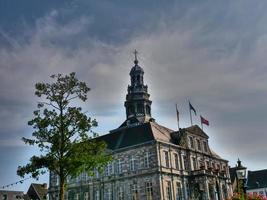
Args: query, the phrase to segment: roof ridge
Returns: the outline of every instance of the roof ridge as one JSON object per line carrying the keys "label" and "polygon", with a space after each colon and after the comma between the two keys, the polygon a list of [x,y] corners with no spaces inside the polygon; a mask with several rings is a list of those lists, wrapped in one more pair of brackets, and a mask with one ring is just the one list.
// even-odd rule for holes
{"label": "roof ridge", "polygon": [[166,133],[161,130],[164,129],[160,127],[160,125],[154,122],[153,124],[151,121],[151,125],[152,123],[154,127],[164,135],[168,137],[168,135],[164,134]]}

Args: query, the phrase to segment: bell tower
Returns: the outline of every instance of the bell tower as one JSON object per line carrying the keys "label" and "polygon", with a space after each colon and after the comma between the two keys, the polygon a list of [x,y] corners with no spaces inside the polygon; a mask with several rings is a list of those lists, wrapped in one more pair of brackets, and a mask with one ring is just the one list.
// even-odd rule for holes
{"label": "bell tower", "polygon": [[128,122],[131,123],[132,119],[136,119],[141,123],[145,123],[143,122],[154,120],[151,116],[151,107],[152,101],[148,99],[150,96],[147,91],[147,85],[144,85],[144,81],[143,77],[144,75],[144,71],[138,64],[137,53],[138,53],[135,49],[134,53],[135,57],[134,64],[130,72],[131,83],[128,87],[128,92],[126,96],[125,106],[126,110],[126,117]]}

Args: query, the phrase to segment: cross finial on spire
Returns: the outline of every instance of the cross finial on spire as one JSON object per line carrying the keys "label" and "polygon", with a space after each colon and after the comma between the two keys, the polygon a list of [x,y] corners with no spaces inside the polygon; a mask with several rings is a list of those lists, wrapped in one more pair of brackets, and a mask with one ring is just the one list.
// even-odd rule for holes
{"label": "cross finial on spire", "polygon": [[136,66],[138,64],[137,55],[138,53],[136,49],[135,50],[134,52],[135,58],[134,62]]}

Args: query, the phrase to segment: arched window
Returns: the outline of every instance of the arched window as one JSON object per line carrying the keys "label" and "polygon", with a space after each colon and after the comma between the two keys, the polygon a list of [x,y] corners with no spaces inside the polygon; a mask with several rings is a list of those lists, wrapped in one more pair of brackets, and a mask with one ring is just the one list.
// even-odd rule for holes
{"label": "arched window", "polygon": [[146,105],[146,112],[148,115],[152,115],[151,114],[150,106],[148,105]]}
{"label": "arched window", "polygon": [[143,105],[142,104],[138,104],[137,109],[137,113],[143,113],[144,112]]}
{"label": "arched window", "polygon": [[137,75],[137,84],[140,84],[140,75]]}
{"label": "arched window", "polygon": [[134,114],[134,106],[130,105],[128,109],[128,113],[129,115]]}

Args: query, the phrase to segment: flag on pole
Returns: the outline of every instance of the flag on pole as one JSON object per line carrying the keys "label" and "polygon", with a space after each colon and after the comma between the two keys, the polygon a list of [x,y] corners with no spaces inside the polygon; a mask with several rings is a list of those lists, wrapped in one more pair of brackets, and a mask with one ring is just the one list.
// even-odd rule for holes
{"label": "flag on pole", "polygon": [[205,125],[209,126],[209,121],[201,116],[200,115],[201,120],[201,124],[205,124]]}
{"label": "flag on pole", "polygon": [[180,129],[179,124],[179,112],[177,107],[177,103],[176,106],[176,110],[177,118],[178,130]]}
{"label": "flag on pole", "polygon": [[191,105],[190,100],[189,102],[190,114],[192,109],[193,110],[195,115],[196,115],[196,111],[194,107]]}
{"label": "flag on pole", "polygon": [[177,120],[179,123],[179,112],[177,107],[177,103],[176,106],[176,108]]}

